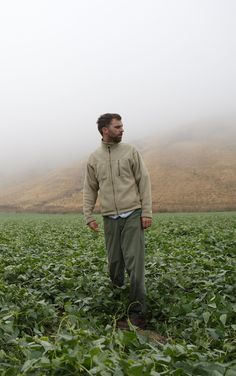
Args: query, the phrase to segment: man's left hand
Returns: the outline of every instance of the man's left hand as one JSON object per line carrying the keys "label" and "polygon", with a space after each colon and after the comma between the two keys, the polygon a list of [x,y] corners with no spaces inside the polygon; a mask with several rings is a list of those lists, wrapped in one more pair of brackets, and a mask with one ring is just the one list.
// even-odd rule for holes
{"label": "man's left hand", "polygon": [[141,217],[141,222],[143,230],[144,229],[146,229],[151,226],[152,222],[152,218],[148,217]]}

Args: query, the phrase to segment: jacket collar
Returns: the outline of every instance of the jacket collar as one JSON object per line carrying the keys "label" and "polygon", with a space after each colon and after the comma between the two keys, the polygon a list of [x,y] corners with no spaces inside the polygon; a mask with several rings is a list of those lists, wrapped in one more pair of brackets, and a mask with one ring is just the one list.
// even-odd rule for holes
{"label": "jacket collar", "polygon": [[101,145],[102,147],[107,149],[108,147],[113,148],[117,147],[119,144],[120,143],[112,142],[104,142],[102,138],[101,143]]}

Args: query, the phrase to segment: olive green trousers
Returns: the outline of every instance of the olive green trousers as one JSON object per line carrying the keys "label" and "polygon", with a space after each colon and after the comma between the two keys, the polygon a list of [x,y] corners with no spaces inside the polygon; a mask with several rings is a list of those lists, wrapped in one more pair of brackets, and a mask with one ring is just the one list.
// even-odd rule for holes
{"label": "olive green trousers", "polygon": [[108,264],[110,276],[113,285],[119,287],[123,286],[125,281],[125,270],[127,271],[130,281],[130,304],[129,313],[146,313],[146,308],[145,297],[146,293],[145,288],[145,281],[144,272],[145,274],[144,257],[145,252],[144,245],[144,231],[141,225],[141,209],[139,209],[134,211],[131,215],[126,218],[119,217],[115,219],[105,216],[104,221],[105,242],[108,256]]}

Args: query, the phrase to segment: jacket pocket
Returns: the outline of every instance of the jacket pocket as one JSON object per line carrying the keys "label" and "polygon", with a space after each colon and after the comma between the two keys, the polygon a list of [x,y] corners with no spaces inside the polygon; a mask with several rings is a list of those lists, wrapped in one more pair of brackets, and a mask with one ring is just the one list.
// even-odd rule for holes
{"label": "jacket pocket", "polygon": [[130,175],[132,172],[130,166],[129,160],[127,159],[121,159],[119,160],[118,161],[118,176],[130,176]]}

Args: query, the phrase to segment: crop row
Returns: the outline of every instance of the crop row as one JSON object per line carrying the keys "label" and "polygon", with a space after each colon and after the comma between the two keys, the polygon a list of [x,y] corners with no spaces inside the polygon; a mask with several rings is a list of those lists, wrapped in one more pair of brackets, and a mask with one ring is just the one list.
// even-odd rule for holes
{"label": "crop row", "polygon": [[[153,375],[215,375],[236,376],[236,304],[235,300],[236,290],[235,256],[236,252],[236,217],[234,213],[211,213],[213,214],[155,215],[153,227],[146,232],[146,277],[149,325],[150,332],[141,332],[132,327],[127,331],[119,331],[116,326],[117,320],[127,313],[128,299],[128,279],[124,290],[113,290],[108,277],[106,255],[102,230],[96,235],[85,226],[81,215],[44,215],[0,214],[0,375],[79,375]],[[167,339],[164,344],[158,341],[158,334]],[[158,333],[157,339],[149,334]]]}

